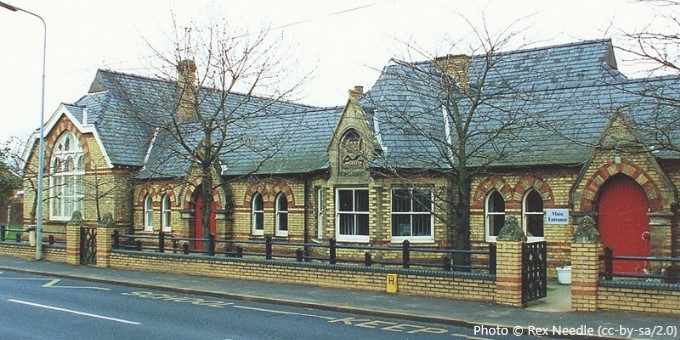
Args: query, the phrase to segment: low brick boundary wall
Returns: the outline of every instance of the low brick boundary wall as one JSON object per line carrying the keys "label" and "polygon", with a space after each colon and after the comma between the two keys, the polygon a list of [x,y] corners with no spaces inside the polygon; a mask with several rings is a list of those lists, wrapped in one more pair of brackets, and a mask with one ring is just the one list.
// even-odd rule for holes
{"label": "low brick boundary wall", "polygon": [[657,313],[680,315],[680,284],[674,284],[647,282],[605,281],[600,281],[597,291],[597,305],[599,310],[623,311]]}
{"label": "low brick boundary wall", "polygon": [[[0,256],[7,256],[25,259],[35,259],[36,253],[35,247],[31,246],[27,243],[0,242]],[[66,250],[64,248],[43,246],[43,259],[48,261],[65,263]]]}
{"label": "low brick boundary wall", "polygon": [[572,262],[571,266],[572,284],[571,306],[573,311],[588,311],[592,312],[600,310],[638,312],[680,315],[680,284],[675,284],[622,279],[602,280],[600,276],[603,268],[603,262],[600,257],[603,251],[601,240],[596,230],[587,231],[590,226],[581,226],[576,234],[578,235],[582,227],[583,232],[581,236],[575,238],[571,245]]}
{"label": "low brick boundary wall", "polygon": [[121,250],[112,250],[109,259],[109,267],[118,269],[163,272],[173,274],[192,275],[228,279],[238,279],[348,289],[357,289],[369,291],[386,291],[386,274],[397,274],[397,292],[402,294],[454,299],[494,302],[496,292],[495,277],[489,274],[461,273],[393,268],[289,262],[291,261],[242,259],[236,258],[219,258],[204,256],[150,253],[143,253]]}

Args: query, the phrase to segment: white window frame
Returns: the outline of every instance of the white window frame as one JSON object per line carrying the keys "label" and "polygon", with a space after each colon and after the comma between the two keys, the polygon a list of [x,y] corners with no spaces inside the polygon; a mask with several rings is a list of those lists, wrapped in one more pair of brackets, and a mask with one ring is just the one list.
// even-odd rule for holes
{"label": "white window frame", "polygon": [[153,231],[153,201],[152,196],[151,194],[147,194],[144,199],[144,231],[151,232]]}
{"label": "white window frame", "polygon": [[[257,191],[253,196],[251,203],[251,224],[252,235],[260,236],[264,234],[264,200],[262,195]],[[257,230],[257,218],[258,214],[262,223],[262,228]],[[261,209],[256,210],[256,204],[258,197],[261,202]]]}
{"label": "white window frame", "polygon": [[[406,212],[395,212],[393,203],[391,200],[391,206],[390,210],[391,212],[390,227],[391,241],[394,243],[403,243],[404,240],[408,240],[411,242],[420,242],[422,243],[427,242],[429,243],[434,241],[434,217],[432,213],[434,202],[433,192],[432,188],[426,187],[412,187],[410,188],[396,187],[391,189],[391,199],[394,200],[395,195],[395,191],[408,191],[408,198],[410,202],[410,211]],[[413,215],[428,215],[430,223],[430,236],[413,236]],[[398,215],[406,215],[410,216],[410,231],[412,235],[410,236],[393,235],[393,230],[392,226],[394,217]],[[414,190],[429,191],[430,199],[430,206],[428,211],[423,212],[413,211],[414,200],[412,194]]]}
{"label": "white window frame", "polygon": [[324,225],[324,211],[323,188],[318,188],[317,191],[317,239],[321,240],[323,239]]}
{"label": "white window frame", "polygon": [[161,203],[161,226],[163,232],[172,232],[171,221],[171,203],[169,195],[165,194],[162,198]]}
{"label": "white window frame", "polygon": [[59,141],[56,145],[50,163],[49,193],[50,201],[50,220],[56,220],[67,221],[71,219],[74,211],[80,211],[81,215],[85,217],[84,207],[85,181],[85,166],[84,153],[78,140],[73,133],[67,132]]}
{"label": "white window frame", "polygon": [[[289,202],[287,196],[282,192],[277,195],[275,202],[275,212],[276,222],[275,220],[276,227],[275,236],[288,236],[289,221],[288,220],[288,204]],[[281,199],[286,199],[286,205],[285,210],[280,209],[280,203]],[[285,230],[281,229],[281,222],[285,217],[285,224],[286,228]]]}
{"label": "white window frame", "polygon": [[542,208],[540,212],[536,212],[528,211],[527,202],[528,197],[531,193],[535,193],[543,200],[542,196],[540,194],[537,190],[532,188],[526,192],[522,200],[522,217],[523,231],[527,237],[527,241],[544,241],[544,236],[538,237],[529,235],[528,230],[527,224],[528,220],[527,215],[540,215],[542,223],[543,230],[543,234],[545,235],[545,223],[543,219],[544,213],[544,204],[542,204]]}
{"label": "white window frame", "polygon": [[[370,206],[370,193],[368,189],[364,187],[365,188],[340,188],[336,189],[335,202],[336,200],[335,208],[336,212],[335,214],[336,226],[335,231],[337,242],[355,242],[368,243],[370,240],[370,208],[365,211],[356,211],[356,191],[366,191],[368,203]],[[360,215],[364,215],[368,216],[368,227],[367,225],[369,235],[344,235],[340,233],[340,214],[353,214],[355,217],[355,229],[356,227],[356,216]],[[352,191],[352,196],[354,211],[340,211],[340,191]]]}
{"label": "white window frame", "polygon": [[[501,215],[505,216],[506,209],[505,208],[505,202],[506,204],[505,198],[500,191],[494,189],[490,191],[487,195],[485,199],[484,211],[485,229],[486,242],[496,242],[497,237],[496,235],[492,235],[490,226],[490,222],[491,216]],[[498,193],[503,200],[504,208],[502,212],[493,212],[489,211],[489,205],[491,196],[495,193]]]}

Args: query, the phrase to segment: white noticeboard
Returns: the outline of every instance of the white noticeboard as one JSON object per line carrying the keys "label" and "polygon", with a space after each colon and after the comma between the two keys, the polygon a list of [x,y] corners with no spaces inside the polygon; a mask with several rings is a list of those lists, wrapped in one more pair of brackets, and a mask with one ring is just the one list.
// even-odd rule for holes
{"label": "white noticeboard", "polygon": [[548,224],[566,225],[569,221],[569,209],[545,209],[545,223]]}

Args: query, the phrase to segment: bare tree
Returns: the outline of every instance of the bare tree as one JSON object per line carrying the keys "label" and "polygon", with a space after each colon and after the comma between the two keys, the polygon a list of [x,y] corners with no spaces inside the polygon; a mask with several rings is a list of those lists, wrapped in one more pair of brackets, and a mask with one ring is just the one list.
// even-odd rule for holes
{"label": "bare tree", "polygon": [[94,202],[94,205],[97,221],[101,221],[103,214],[102,205],[106,199],[111,199],[115,196],[117,188],[117,177],[106,173],[108,168],[105,164],[104,159],[95,160],[91,159],[91,171],[85,179],[82,188],[83,201],[90,201]]}
{"label": "bare tree", "polygon": [[648,78],[628,82],[624,84],[618,84],[616,88],[636,98],[637,104],[648,113],[635,121],[645,141],[649,143],[650,152],[680,153],[680,143],[678,134],[680,129],[680,115],[676,113],[680,108],[680,32],[680,1],[674,0],[655,0],[649,1],[635,0],[639,3],[650,7],[654,14],[654,20],[638,30],[631,32],[619,29],[619,35],[621,43],[617,48],[623,52],[624,60],[634,64],[636,68],[642,70]]}
{"label": "bare tree", "polygon": [[630,61],[638,63],[651,74],[666,73],[680,73],[680,21],[679,17],[680,11],[680,0],[635,0],[635,2],[651,6],[654,13],[654,20],[635,32],[619,31],[622,42],[617,48],[630,56]]}
{"label": "bare tree", "polygon": [[[492,170],[492,166],[501,164],[532,146],[534,141],[525,139],[525,132],[540,115],[525,109],[535,96],[527,87],[537,75],[523,72],[524,77],[512,77],[506,67],[506,58],[513,58],[511,54],[501,53],[519,34],[511,26],[496,37],[485,28],[477,29],[469,22],[477,43],[458,55],[436,57],[410,45],[410,56],[423,60],[419,62],[394,61],[394,65],[386,67],[381,78],[368,95],[368,105],[379,123],[381,139],[386,143],[397,135],[404,139],[389,147],[381,155],[386,167],[406,181],[414,171],[418,177],[433,175],[447,179],[449,191],[435,193],[435,201],[439,204],[432,213],[452,229],[454,249],[470,249],[470,208],[473,177]],[[450,47],[455,49],[462,45],[452,41]],[[458,263],[465,260],[459,256]]]}
{"label": "bare tree", "polygon": [[[121,76],[115,80],[117,89],[126,100],[120,104],[120,111],[133,118],[148,133],[150,150],[146,164],[138,179],[173,179],[178,186],[197,186],[196,177],[200,189],[203,235],[209,235],[210,209],[214,190],[224,185],[220,175],[236,168],[240,169],[240,174],[256,172],[259,166],[273,157],[286,138],[285,134],[272,135],[271,131],[281,131],[298,124],[295,112],[309,107],[291,103],[292,96],[301,84],[302,80],[285,84],[281,81],[292,71],[293,62],[284,51],[277,46],[276,38],[267,29],[254,34],[236,32],[225,24],[216,24],[203,28],[193,27],[182,32],[175,27],[176,46],[173,57],[154,49],[162,65],[156,68],[160,77],[169,81],[159,81]],[[229,155],[241,155],[243,158],[234,158]]]}

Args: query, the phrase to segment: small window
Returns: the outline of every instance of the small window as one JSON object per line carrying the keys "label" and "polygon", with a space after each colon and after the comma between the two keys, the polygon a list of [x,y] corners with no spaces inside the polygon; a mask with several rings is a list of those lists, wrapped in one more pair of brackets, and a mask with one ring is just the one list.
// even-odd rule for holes
{"label": "small window", "polygon": [[259,193],[255,193],[252,200],[252,231],[253,235],[264,235],[264,208],[262,195]]}
{"label": "small window", "polygon": [[431,210],[432,208],[432,191],[429,189],[392,189],[392,240],[398,242],[406,239],[426,241],[433,241],[432,220]]}
{"label": "small window", "polygon": [[144,230],[147,231],[153,231],[153,205],[152,196],[148,194],[145,198],[144,203]]}
{"label": "small window", "polygon": [[369,242],[369,213],[368,190],[364,189],[338,189],[336,201],[337,209],[336,220],[337,226],[336,231],[338,241],[350,241]]}
{"label": "small window", "polygon": [[504,223],[505,217],[505,202],[503,196],[496,190],[494,190],[487,196],[485,210],[485,216],[487,236],[487,241],[495,241]]}
{"label": "small window", "polygon": [[161,220],[162,226],[162,230],[165,232],[171,232],[171,211],[170,198],[167,194],[163,196],[162,201],[162,216]]}
{"label": "small window", "polygon": [[276,236],[288,236],[288,201],[286,195],[281,193],[277,196],[276,203]]}
{"label": "small window", "polygon": [[523,227],[526,234],[529,239],[534,238],[544,238],[543,213],[543,200],[541,196],[537,191],[532,189],[524,196],[523,207]]}

